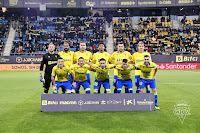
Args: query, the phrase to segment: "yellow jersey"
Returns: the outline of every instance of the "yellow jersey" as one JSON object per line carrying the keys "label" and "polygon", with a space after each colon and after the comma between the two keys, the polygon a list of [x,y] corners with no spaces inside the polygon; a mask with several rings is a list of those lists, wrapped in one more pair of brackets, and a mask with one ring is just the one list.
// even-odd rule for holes
{"label": "yellow jersey", "polygon": [[74,52],[72,51],[66,52],[68,53],[61,51],[57,54],[60,56],[60,57],[64,59],[64,64],[65,66],[69,66],[69,68],[72,64],[73,66],[74,56]]}
{"label": "yellow jersey", "polygon": [[100,65],[96,65],[96,64],[92,66],[95,68],[96,68],[96,79],[99,81],[103,81],[107,79],[108,79],[108,75],[109,69],[114,67],[114,65],[112,64],[108,64],[104,67],[106,68],[101,68]]}
{"label": "yellow jersey", "polygon": [[106,60],[106,64],[108,64],[108,62],[112,62],[111,59],[111,55],[109,53],[105,52],[102,53],[98,52],[93,55],[92,63],[99,65],[99,61],[102,57],[103,58]]}
{"label": "yellow jersey", "polygon": [[60,69],[58,65],[56,65],[55,67],[54,65],[52,72],[52,76],[56,77],[55,78],[55,81],[64,82],[69,80],[69,76],[68,75],[72,73],[71,69],[67,66],[63,65],[62,69],[61,67]]}
{"label": "yellow jersey", "polygon": [[[144,55],[149,55],[150,56],[150,60],[151,62],[151,57],[150,53],[146,52],[141,53],[137,52],[135,52],[132,57],[132,60],[130,61],[132,61],[136,64],[140,63],[138,62],[143,62],[144,60]],[[135,70],[135,75],[140,75],[141,74],[140,70]]]}
{"label": "yellow jersey", "polygon": [[117,71],[118,69],[118,79],[127,80],[131,79],[131,71],[135,69],[136,68],[132,65],[129,65],[128,68],[124,69],[122,65],[118,65],[119,66],[116,66]]}
{"label": "yellow jersey", "polygon": [[84,66],[77,65],[79,64],[75,64],[70,67],[72,71],[73,70],[75,73],[75,81],[83,81],[87,80],[87,79],[86,75],[88,70],[90,70],[90,66],[86,64],[82,65]]}
{"label": "yellow jersey", "polygon": [[83,52],[77,51],[79,52],[75,52],[74,55],[74,62],[78,62],[79,57],[83,57],[85,62],[90,62],[92,60],[92,56],[91,52],[87,51]]}
{"label": "yellow jersey", "polygon": [[[129,62],[132,58],[131,54],[127,51],[122,52],[124,53],[115,52],[112,54],[111,59],[111,63],[114,64],[122,62],[123,59],[128,59]],[[114,71],[114,75],[118,75],[118,72],[115,68]]]}
{"label": "yellow jersey", "polygon": [[147,65],[146,66],[144,62],[141,62],[135,65],[135,67],[136,67],[140,69],[141,69],[141,73],[140,78],[145,79],[153,79],[154,70],[153,72],[153,70],[158,67],[157,66],[154,62],[151,62]]}

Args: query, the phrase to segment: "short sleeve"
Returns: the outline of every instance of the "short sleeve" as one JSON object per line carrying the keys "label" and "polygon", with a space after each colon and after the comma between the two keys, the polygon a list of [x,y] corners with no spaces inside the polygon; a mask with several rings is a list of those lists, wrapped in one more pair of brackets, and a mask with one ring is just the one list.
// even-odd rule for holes
{"label": "short sleeve", "polygon": [[153,64],[153,67],[156,68],[157,68],[157,66],[154,62]]}

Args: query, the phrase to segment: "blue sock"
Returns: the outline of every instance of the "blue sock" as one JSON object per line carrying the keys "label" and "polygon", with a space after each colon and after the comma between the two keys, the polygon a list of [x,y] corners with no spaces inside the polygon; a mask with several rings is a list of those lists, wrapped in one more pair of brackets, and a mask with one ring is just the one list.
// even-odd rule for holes
{"label": "blue sock", "polygon": [[146,93],[151,93],[150,89],[149,87],[146,91]]}
{"label": "blue sock", "polygon": [[91,91],[89,90],[85,92],[87,93],[85,94],[90,94]]}
{"label": "blue sock", "polygon": [[127,87],[125,87],[125,93],[129,93],[129,91]]}
{"label": "blue sock", "polygon": [[133,90],[129,90],[129,93],[133,93]]}
{"label": "blue sock", "polygon": [[140,89],[138,89],[137,88],[136,93],[139,93],[140,91]]}
{"label": "blue sock", "polygon": [[114,93],[118,93],[117,90],[117,88],[115,86]]}
{"label": "blue sock", "polygon": [[121,93],[121,89],[117,89],[117,93]]}
{"label": "blue sock", "polygon": [[155,95],[155,106],[157,106],[157,101],[158,97],[157,93],[153,95]]}
{"label": "blue sock", "polygon": [[91,91],[90,88],[87,88],[86,90],[86,94],[90,94]]}

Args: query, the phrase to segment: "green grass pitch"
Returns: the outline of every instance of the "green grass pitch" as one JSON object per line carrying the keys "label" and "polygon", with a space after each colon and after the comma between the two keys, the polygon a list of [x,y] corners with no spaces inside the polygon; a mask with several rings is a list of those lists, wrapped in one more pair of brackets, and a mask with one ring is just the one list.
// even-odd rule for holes
{"label": "green grass pitch", "polygon": [[[39,82],[39,72],[34,71],[24,72],[26,71],[18,72],[20,71],[12,72],[0,72],[0,133],[24,132],[33,133],[89,133],[133,133],[131,132],[157,133],[161,132],[166,133],[187,133],[200,132],[200,70],[187,71],[183,70],[159,70],[156,77],[158,96],[158,104],[161,110],[149,112],[60,112],[48,113],[40,112],[40,97],[43,92],[42,83]],[[180,100],[186,101],[190,108],[191,115],[185,117],[183,124],[180,121],[179,117],[173,114],[174,106]],[[92,71],[91,77],[93,85],[94,79],[94,74]],[[110,73],[111,80],[113,77],[113,70]],[[136,88],[134,86],[134,93]]]}

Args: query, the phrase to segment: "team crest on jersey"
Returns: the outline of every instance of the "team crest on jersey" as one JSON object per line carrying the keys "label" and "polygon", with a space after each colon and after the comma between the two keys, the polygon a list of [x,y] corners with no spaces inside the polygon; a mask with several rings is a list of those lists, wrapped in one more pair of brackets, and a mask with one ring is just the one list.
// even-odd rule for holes
{"label": "team crest on jersey", "polygon": [[107,54],[104,55],[107,57]]}
{"label": "team crest on jersey", "polygon": [[50,58],[50,56],[47,57]]}
{"label": "team crest on jersey", "polygon": [[54,56],[57,58],[57,55]]}
{"label": "team crest on jersey", "polygon": [[88,56],[88,54],[85,55]]}

